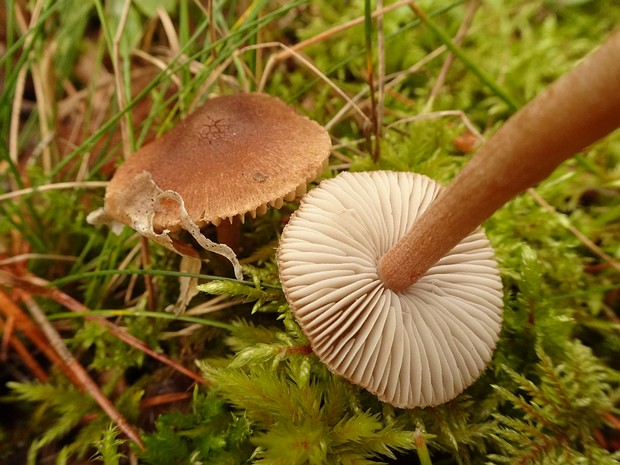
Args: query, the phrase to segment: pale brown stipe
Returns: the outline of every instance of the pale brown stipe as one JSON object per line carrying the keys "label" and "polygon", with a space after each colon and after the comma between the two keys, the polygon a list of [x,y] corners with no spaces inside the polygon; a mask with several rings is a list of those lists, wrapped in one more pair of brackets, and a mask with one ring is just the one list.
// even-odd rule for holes
{"label": "pale brown stipe", "polygon": [[397,242],[428,207],[442,189],[440,185],[426,176],[406,172],[375,171],[359,173],[343,173],[322,183],[307,194],[283,231],[277,257],[282,285],[291,308],[318,357],[334,372],[376,394],[381,400],[399,407],[408,408],[438,405],[453,398],[474,382],[490,361],[501,329],[503,303],[502,284],[490,244],[481,230],[475,231],[460,242],[413,286],[398,294],[386,288],[379,277],[378,266],[380,257]]}
{"label": "pale brown stipe", "polygon": [[[320,174],[326,165],[331,148],[330,138],[325,129],[315,122],[298,114],[279,99],[263,94],[241,94],[216,97],[208,101],[160,138],[139,150],[118,168],[107,189],[105,199],[105,213],[119,221],[129,225],[125,213],[124,192],[141,172],[148,172],[159,189],[175,191],[181,196],[190,219],[200,227],[210,223],[217,224],[238,217],[243,221],[245,214],[253,216],[266,210],[270,206],[281,206],[283,199],[289,200],[305,192],[306,185]],[[172,202],[155,212],[153,227],[157,230],[177,231],[182,228],[177,206]]]}
{"label": "pale brown stipe", "polygon": [[381,258],[380,273],[385,286],[395,291],[403,291],[425,275],[426,271],[467,235],[511,198],[545,178],[563,161],[620,126],[620,32],[616,32],[596,51],[519,111],[494,135],[489,139],[427,212],[403,238]]}

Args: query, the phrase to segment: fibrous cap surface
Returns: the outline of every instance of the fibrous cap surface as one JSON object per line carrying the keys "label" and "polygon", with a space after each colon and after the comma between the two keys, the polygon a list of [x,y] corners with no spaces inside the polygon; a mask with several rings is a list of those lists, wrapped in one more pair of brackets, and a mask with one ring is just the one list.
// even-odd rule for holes
{"label": "fibrous cap surface", "polygon": [[[331,148],[331,141],[325,129],[315,122],[299,114],[277,98],[262,94],[241,94],[212,98],[160,138],[142,148],[130,157],[119,167],[106,190],[105,213],[119,222],[130,225],[133,220],[126,217],[127,202],[132,200],[124,194],[140,173],[147,172],[158,189],[176,192],[183,200],[190,219],[199,226],[249,214],[253,216],[266,210],[269,205],[279,207],[285,199],[289,200],[305,192],[306,184],[316,178],[326,166]],[[177,205],[173,202],[168,206],[162,202],[152,219],[155,230],[177,231],[181,228]]]}

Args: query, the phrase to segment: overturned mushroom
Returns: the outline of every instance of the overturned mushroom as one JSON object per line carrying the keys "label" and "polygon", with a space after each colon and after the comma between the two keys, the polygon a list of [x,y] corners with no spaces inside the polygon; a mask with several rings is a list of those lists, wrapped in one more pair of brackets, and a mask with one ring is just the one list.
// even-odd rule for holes
{"label": "overturned mushroom", "polygon": [[476,230],[455,247],[410,288],[398,293],[387,288],[380,279],[378,267],[380,258],[406,233],[442,189],[434,180],[418,174],[377,171],[365,173],[345,173],[323,182],[303,198],[300,206],[284,229],[277,255],[282,285],[294,313],[317,355],[331,370],[374,393],[382,400],[399,407],[432,406],[450,400],[475,381],[491,359],[501,326],[502,316],[502,284],[491,247],[483,232]]}
{"label": "overturned mushroom", "polygon": [[[103,211],[90,217],[91,222],[115,222],[125,224],[161,244],[182,254],[191,254],[189,246],[180,240],[179,231],[187,230],[203,248],[224,255],[234,263],[237,277],[241,277],[240,269],[234,253],[227,245],[211,243],[199,229],[210,223],[217,225],[220,236],[225,226],[244,220],[246,213],[253,217],[266,211],[269,206],[281,207],[284,201],[303,194],[308,183],[316,178],[326,166],[331,148],[330,136],[318,123],[296,113],[279,99],[262,94],[239,94],[241,95],[214,97],[160,138],[139,150],[120,166],[107,187]],[[231,245],[235,242],[233,229]]]}
{"label": "overturned mushroom", "polygon": [[616,31],[596,50],[573,69],[557,80],[509,119],[480,149],[428,211],[416,224],[382,259],[380,265],[382,278],[389,288],[398,291],[405,289],[417,280],[431,266],[464,237],[513,197],[547,177],[559,164],[620,126],[620,31]]}

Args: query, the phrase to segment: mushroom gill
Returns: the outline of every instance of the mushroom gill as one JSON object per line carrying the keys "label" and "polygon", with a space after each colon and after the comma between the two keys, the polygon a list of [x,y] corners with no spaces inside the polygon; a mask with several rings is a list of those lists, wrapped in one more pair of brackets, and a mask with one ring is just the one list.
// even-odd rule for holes
{"label": "mushroom gill", "polygon": [[430,178],[414,173],[377,171],[363,173],[343,173],[322,183],[306,195],[283,232],[277,255],[282,284],[291,308],[319,358],[334,372],[374,393],[383,401],[405,408],[432,406],[452,399],[475,381],[491,359],[502,323],[502,285],[492,248],[480,228],[468,236],[428,271],[426,275],[405,291],[395,293],[383,284],[378,271],[379,260],[410,228],[443,188]]}

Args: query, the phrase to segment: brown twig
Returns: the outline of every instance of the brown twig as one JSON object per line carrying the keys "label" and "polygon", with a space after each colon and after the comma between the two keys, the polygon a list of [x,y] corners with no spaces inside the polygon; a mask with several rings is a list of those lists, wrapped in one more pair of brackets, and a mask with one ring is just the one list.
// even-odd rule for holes
{"label": "brown twig", "polygon": [[105,395],[97,384],[92,379],[87,372],[75,358],[66,346],[60,336],[55,329],[47,320],[44,313],[32,297],[28,294],[24,292],[20,292],[20,297],[29,310],[33,318],[39,326],[47,338],[58,355],[63,361],[72,373],[77,381],[76,385],[89,393],[102,409],[114,422],[125,435],[134,442],[140,449],[144,450],[144,446],[138,433]]}
{"label": "brown twig", "polygon": [[0,329],[2,329],[2,341],[0,351],[0,361],[6,361],[8,357],[8,350],[9,344],[13,337],[14,330],[15,324],[15,317],[9,316],[6,321],[6,325],[2,319],[0,319]]}
{"label": "brown twig", "polygon": [[67,366],[50,345],[44,334],[34,324],[22,311],[22,310],[4,291],[0,290],[0,311],[8,318],[14,318],[16,328],[23,332],[30,341],[55,365],[76,385],[78,381],[69,370]]}
{"label": "brown twig", "polygon": [[[5,271],[0,270],[0,283],[24,290],[30,293],[47,297],[62,305],[71,311],[83,313],[91,311],[90,309],[58,289],[49,287],[49,282],[41,278],[33,277],[19,277]],[[199,375],[172,359],[163,354],[158,353],[152,349],[145,343],[118,326],[102,317],[96,316],[85,316],[85,318],[96,322],[107,328],[110,332],[114,336],[140,351],[183,374],[197,382],[204,385],[209,383]]]}

